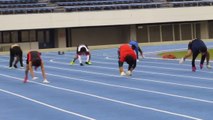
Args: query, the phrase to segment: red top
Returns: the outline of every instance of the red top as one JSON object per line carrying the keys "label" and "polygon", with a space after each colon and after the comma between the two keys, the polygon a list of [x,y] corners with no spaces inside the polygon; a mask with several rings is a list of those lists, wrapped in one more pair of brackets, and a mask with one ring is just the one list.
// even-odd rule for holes
{"label": "red top", "polygon": [[36,51],[30,51],[27,55],[27,57],[28,61],[32,61],[36,59],[40,59],[41,61],[40,53]]}
{"label": "red top", "polygon": [[120,57],[119,61],[121,62],[125,62],[125,57],[128,55],[132,56],[135,61],[137,58],[137,57],[134,51],[131,47],[130,45],[126,44],[123,45],[121,45],[119,49],[120,53]]}

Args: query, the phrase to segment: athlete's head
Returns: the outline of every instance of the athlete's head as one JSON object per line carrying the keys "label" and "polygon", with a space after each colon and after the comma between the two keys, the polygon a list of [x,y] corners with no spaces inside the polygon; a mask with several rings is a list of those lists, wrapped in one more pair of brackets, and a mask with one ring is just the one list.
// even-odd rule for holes
{"label": "athlete's head", "polygon": [[137,48],[135,47],[137,46],[133,45],[130,47],[134,50]]}
{"label": "athlete's head", "polygon": [[80,53],[84,55],[85,53],[86,55],[87,51],[85,47],[83,47],[80,49]]}
{"label": "athlete's head", "polygon": [[36,67],[42,66],[41,65],[41,60],[39,59],[35,59],[37,60],[32,61],[32,65]]}
{"label": "athlete's head", "polygon": [[129,64],[133,64],[134,62],[134,58],[132,56],[128,55],[125,57],[126,62]]}

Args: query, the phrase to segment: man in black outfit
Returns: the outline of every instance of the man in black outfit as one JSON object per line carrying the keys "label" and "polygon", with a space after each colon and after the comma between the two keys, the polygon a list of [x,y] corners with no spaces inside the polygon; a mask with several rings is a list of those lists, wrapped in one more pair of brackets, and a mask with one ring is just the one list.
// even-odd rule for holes
{"label": "man in black outfit", "polygon": [[9,65],[9,69],[10,69],[14,68],[12,67],[17,68],[17,64],[19,60],[20,64],[21,68],[25,68],[23,66],[23,61],[22,56],[23,58],[23,53],[20,46],[17,44],[13,44],[15,45],[11,45],[10,50],[10,58]]}
{"label": "man in black outfit", "polygon": [[194,72],[196,71],[195,60],[200,52],[201,54],[200,69],[204,68],[203,67],[203,64],[205,60],[206,57],[206,65],[208,69],[211,69],[211,65],[209,63],[210,55],[205,44],[202,40],[196,38],[196,39],[193,40],[189,42],[188,47],[188,51],[186,55],[179,61],[180,64],[184,62],[186,58],[190,57],[192,54],[192,71]]}

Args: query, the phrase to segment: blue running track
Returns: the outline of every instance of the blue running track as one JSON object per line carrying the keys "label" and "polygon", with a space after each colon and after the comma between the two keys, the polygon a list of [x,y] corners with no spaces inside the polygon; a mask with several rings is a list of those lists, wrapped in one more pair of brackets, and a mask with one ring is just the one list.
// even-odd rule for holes
{"label": "blue running track", "polygon": [[[178,60],[163,60],[157,57],[156,53],[160,51],[183,50],[187,50],[187,44],[180,44],[176,45],[144,46],[145,58],[139,61],[131,77],[121,77],[118,72],[117,53],[117,49],[92,50],[92,65],[80,66],[77,60],[73,66],[69,65],[75,54],[74,52],[68,52],[63,55],[59,55],[55,52],[50,52],[42,53],[42,57],[45,63],[45,67],[47,78],[50,82],[49,84],[43,84],[40,68],[34,73],[39,79],[32,81],[31,76],[28,83],[23,84],[24,73],[24,69],[8,69],[9,55],[0,55],[0,120],[212,120],[213,110],[213,70],[205,67],[201,71],[199,68],[199,61],[196,62],[197,68],[196,72],[191,72],[191,62],[187,61],[183,64],[178,64]],[[207,42],[207,46],[213,48],[213,42]],[[87,58],[83,58],[83,62]],[[128,68],[125,63],[125,68]]]}

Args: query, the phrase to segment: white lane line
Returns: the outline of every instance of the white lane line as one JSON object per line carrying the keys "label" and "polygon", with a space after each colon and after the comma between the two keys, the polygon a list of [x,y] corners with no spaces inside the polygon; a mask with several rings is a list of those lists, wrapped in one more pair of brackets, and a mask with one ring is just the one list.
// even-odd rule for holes
{"label": "white lane line", "polygon": [[[139,63],[141,62],[144,63],[151,63],[158,64],[167,65],[168,64],[180,66],[191,66],[190,63],[188,64],[179,64],[179,62],[175,63],[169,63],[166,61],[177,61],[180,59],[166,59],[151,57],[145,57],[147,58],[143,58]],[[117,57],[112,57],[114,58],[110,57],[105,58],[107,57],[103,58],[97,58],[100,59],[105,59],[113,61],[118,61],[118,59],[114,59]],[[145,61],[143,60],[148,60],[149,59],[154,59],[159,60],[162,62],[157,62]],[[191,62],[192,60],[191,59],[187,59],[184,61]],[[199,60],[195,60],[197,63],[201,61]],[[54,59],[61,59],[59,58],[51,58]],[[209,62],[213,62],[213,61],[209,61]]]}
{"label": "white lane line", "polygon": [[[150,65],[145,65],[145,63],[149,63],[163,65],[168,65],[166,66],[171,65],[175,65],[180,66],[180,64],[169,63],[167,62],[163,63],[159,62],[154,62],[142,61],[141,63],[139,62],[140,63],[136,65],[142,67],[147,67],[151,66],[152,67],[166,69],[170,69],[184,71],[190,71],[184,68],[175,68],[177,69],[166,67],[161,67]],[[114,63],[110,62],[105,62],[95,61],[91,61],[94,63],[98,63],[108,65],[118,65],[118,63],[112,62]],[[183,64],[183,65],[187,66],[191,66],[189,65]],[[53,61],[58,59],[56,59],[52,60],[54,59],[50,60]]]}
{"label": "white lane line", "polygon": [[[158,75],[167,76],[177,77],[184,78],[190,78],[197,79],[206,80],[213,81],[213,78],[200,77],[190,76],[182,75],[170,74],[158,72],[145,71],[135,70],[134,72],[142,73]],[[89,66],[87,67],[101,68],[114,70],[118,70],[117,68],[107,67],[98,66],[94,65]],[[53,60],[50,60],[50,62],[55,63],[67,65],[70,65],[67,63],[61,62],[57,62]],[[79,70],[75,70],[71,69],[74,71],[78,71],[88,73],[93,73],[91,74],[95,73],[99,74],[101,73],[94,72],[84,71]],[[113,75],[102,73],[101,74],[106,74],[104,75],[111,76],[120,77],[122,76],[114,75]],[[147,66],[147,67],[151,68],[148,66]],[[175,70],[174,68],[173,70]]]}
{"label": "white lane line", "polygon": [[[166,82],[157,80],[149,79],[139,78],[131,77],[127,78],[130,79],[139,81],[152,82],[160,84],[165,84],[177,86],[187,87],[196,88],[202,89],[213,90],[213,89],[212,87],[208,87],[200,86],[189,84],[183,84],[172,82]],[[90,74],[101,75],[116,77],[122,77],[119,75],[114,75],[102,73],[100,74],[96,72],[90,72],[81,70],[77,70],[77,71],[78,72],[82,72]],[[53,62],[55,63],[67,65],[67,63],[57,62]],[[67,69],[67,70],[72,71],[76,71],[76,70],[71,69]],[[113,68],[109,68],[107,69],[118,70],[114,68]],[[57,68],[54,69],[65,70],[63,69],[65,68],[61,69],[57,67]]]}
{"label": "white lane line", "polygon": [[[78,79],[76,80],[81,81],[88,82],[92,83],[99,84],[107,86],[116,87],[128,89],[133,90],[147,92],[157,94],[163,95],[167,96],[180,98],[185,99],[196,101],[208,103],[212,104],[213,102],[213,101],[202,99],[195,98],[186,96],[184,96],[173,94],[162,92],[150,90],[143,89],[137,88],[129,87],[118,85],[110,84],[102,82],[91,81],[83,80],[85,79],[75,78],[71,78],[66,76],[58,75],[47,73],[47,75],[51,75],[52,76],[64,78],[74,80]],[[50,67],[50,68],[64,70],[64,71],[68,71],[68,70],[68,69],[54,67]],[[192,85],[190,86],[190,85],[186,87],[189,87],[203,88],[205,87],[194,86]],[[207,88],[212,90],[213,88]],[[73,71],[71,70],[69,70],[69,71]]]}
{"label": "white lane line", "polygon": [[[201,99],[190,97],[184,96],[173,94],[162,92],[150,90],[143,89],[132,87],[123,86],[119,85],[104,83],[105,82],[100,82],[89,80],[87,80],[79,78],[69,77],[61,75],[52,74],[50,73],[45,73],[48,75],[62,78],[78,81],[88,82],[90,83],[103,85],[108,86],[121,88],[133,90],[147,92],[157,94],[159,94],[172,97],[182,98],[196,101],[208,103],[212,104],[213,102],[213,101],[212,101]],[[213,90],[213,88],[205,87],[190,85],[183,85],[179,84],[171,83],[171,85],[177,85],[187,87],[200,88],[204,89]],[[54,67],[49,66],[50,68],[57,69],[61,70],[72,71],[72,70],[62,68]],[[148,78],[147,80],[145,79],[144,81],[150,82],[150,81]],[[40,73],[41,75],[41,72],[37,72],[35,73]],[[166,84],[166,82],[162,82],[165,84]],[[139,78],[138,80],[140,80]]]}
{"label": "white lane line", "polygon": [[[144,60],[140,61],[139,64],[136,65],[138,66],[145,67],[143,66],[148,67],[151,65],[148,66],[143,64],[145,63],[148,63],[162,65],[171,65],[175,66],[173,65],[178,66],[190,66],[192,65],[184,64],[180,64],[182,65],[178,64],[165,62],[155,62],[143,61]],[[107,62],[92,60],[93,63],[99,63],[104,64],[111,65],[114,64],[112,65],[117,65],[117,63]],[[67,58],[58,58],[50,57],[50,60],[48,61],[52,62],[56,62],[61,63],[59,62],[54,60],[67,60]],[[184,69],[180,69],[178,70],[185,71],[189,71],[191,70]],[[206,71],[203,71],[198,70],[196,71],[210,73]],[[162,67],[164,69],[172,69],[174,68],[170,68],[166,67],[168,68]],[[108,59],[113,61],[116,59]],[[70,65],[68,63],[65,65]],[[156,66],[151,66],[154,67],[158,67]],[[142,63],[141,65],[140,62]],[[213,72],[210,72],[211,73],[213,73]],[[176,69],[177,71],[177,68]]]}
{"label": "white lane line", "polygon": [[[142,61],[143,65],[139,64],[136,65],[138,66],[148,68],[152,67],[151,68],[165,69],[179,71],[189,71],[187,72],[191,71],[191,70],[183,68],[182,69],[180,68],[173,68],[165,67],[161,67],[150,65],[144,65],[144,63],[149,63],[161,65],[168,65],[166,66],[170,65],[175,66],[173,65],[178,66],[190,66],[191,68],[191,65],[187,64],[180,64],[176,63],[178,64],[165,62],[164,63],[160,62],[154,62]],[[116,65],[117,65],[117,63],[107,62],[93,61],[93,63],[98,63],[111,65],[109,64],[113,65],[111,64]],[[213,73],[210,68],[209,71],[200,70],[196,70],[200,72],[213,74]],[[52,61],[54,61],[53,59]]]}
{"label": "white lane line", "polygon": [[[88,117],[77,113],[66,110],[52,105],[39,101],[25,96],[12,92],[6,90],[0,89],[0,91],[14,96],[27,100],[33,102],[47,107],[50,108],[57,110],[61,112],[67,113],[72,115],[80,117],[86,119],[91,120],[95,120],[94,118]],[[17,77],[13,77],[8,75],[4,75],[0,74],[1,76],[14,79],[18,79]]]}
{"label": "white lane line", "polygon": [[[192,71],[187,69],[181,68],[183,69],[177,68],[173,69],[175,68],[164,67],[160,67],[151,65],[146,65],[142,64],[144,65],[138,64],[136,65],[139,66],[147,68],[151,68],[149,67],[155,68],[166,69],[180,71]],[[170,65],[185,66],[190,66],[192,65],[184,64],[179,64],[164,62],[166,63],[158,62],[154,62],[142,61],[142,63],[150,63],[155,64],[166,65]],[[117,65],[117,63],[106,62],[94,61],[92,62],[95,63],[108,64],[109,65],[110,64]],[[197,71],[205,73],[211,73],[212,75],[213,72],[212,71],[208,71],[198,70]],[[51,61],[57,60],[55,59]],[[114,59],[113,59],[111,60],[116,60]]]}
{"label": "white lane line", "polygon": [[[83,92],[78,91],[65,88],[63,88],[51,85],[43,84],[35,82],[32,81],[32,83],[38,84],[44,86],[57,89],[60,90],[71,92],[83,95],[92,97],[108,101],[117,103],[133,107],[149,110],[162,113],[171,115],[176,116],[177,116],[189,119],[196,120],[201,120],[203,119],[199,118],[183,114],[176,113],[168,111],[155,108],[151,107],[137,105],[137,104],[130,103],[118,100],[112,99],[109,98],[96,95]],[[9,78],[21,80],[21,78],[13,77],[9,75],[5,75],[1,74],[0,75],[1,76]],[[19,96],[20,97],[28,100],[28,99],[23,97]],[[31,101],[36,102],[33,100],[29,99]],[[58,107],[52,107],[55,109]],[[47,106],[46,105],[46,104],[41,104],[43,105]],[[91,120],[94,120],[92,117]],[[8,94],[10,94],[9,92]],[[40,104],[42,103],[38,103]],[[61,110],[60,108],[59,110]],[[69,112],[68,110],[67,112]]]}
{"label": "white lane line", "polygon": [[8,62],[9,64],[9,61],[4,59],[0,59],[0,62]]}

